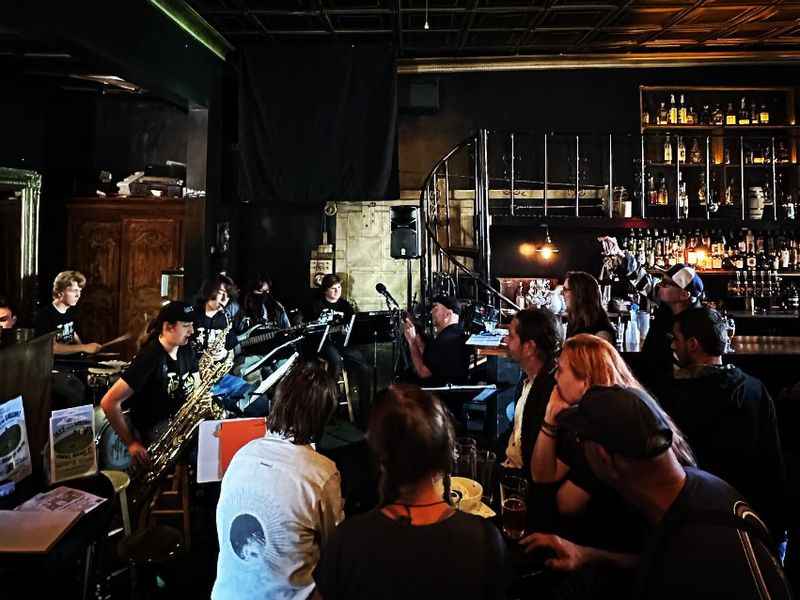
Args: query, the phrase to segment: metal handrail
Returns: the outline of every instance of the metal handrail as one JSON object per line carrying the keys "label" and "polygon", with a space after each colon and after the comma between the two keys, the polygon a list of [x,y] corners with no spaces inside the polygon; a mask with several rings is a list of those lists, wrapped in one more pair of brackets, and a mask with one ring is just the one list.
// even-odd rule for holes
{"label": "metal handrail", "polygon": [[[520,307],[500,291],[496,289],[477,272],[466,266],[445,248],[439,242],[437,232],[432,230],[428,218],[428,195],[432,182],[435,186],[435,178],[440,168],[453,156],[476,142],[476,136],[474,135],[463,140],[457,144],[441,158],[437,161],[425,179],[420,194],[420,209],[424,226],[424,249],[420,271],[421,284],[423,296],[426,300],[430,300],[429,296],[428,279],[425,275],[430,268],[431,258],[429,252],[430,246],[429,242],[432,241],[438,253],[444,254],[450,262],[497,298],[519,311]],[[481,245],[476,239],[476,247],[481,249]],[[478,158],[476,153],[476,163]]]}

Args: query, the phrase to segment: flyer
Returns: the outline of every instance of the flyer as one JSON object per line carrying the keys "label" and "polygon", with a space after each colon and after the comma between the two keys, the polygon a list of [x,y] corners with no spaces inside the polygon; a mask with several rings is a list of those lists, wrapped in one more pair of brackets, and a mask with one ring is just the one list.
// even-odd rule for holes
{"label": "flyer", "polygon": [[87,513],[106,500],[105,499],[81,490],[61,486],[52,490],[38,494],[13,510],[20,511],[61,511]]}
{"label": "flyer", "polygon": [[28,442],[22,397],[19,396],[0,405],[0,482],[10,480],[17,483],[32,473],[32,466]]}
{"label": "flyer", "polygon": [[50,470],[52,483],[92,475],[97,472],[97,460],[95,448],[94,410],[92,405],[84,405],[77,407],[53,411],[50,420],[50,450],[51,466]]}

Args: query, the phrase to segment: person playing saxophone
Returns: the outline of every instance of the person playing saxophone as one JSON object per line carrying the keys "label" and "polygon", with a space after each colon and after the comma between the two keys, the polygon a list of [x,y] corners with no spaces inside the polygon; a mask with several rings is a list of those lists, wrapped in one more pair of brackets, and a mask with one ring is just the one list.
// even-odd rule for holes
{"label": "person playing saxophone", "polygon": [[[148,328],[149,337],[118,380],[103,397],[100,404],[110,424],[125,444],[134,462],[146,465],[151,461],[146,447],[159,437],[159,433],[169,420],[192,394],[197,383],[198,357],[189,342],[194,330],[196,316],[194,308],[189,304],[173,300],[161,308],[158,315]],[[123,416],[123,403],[130,409],[132,428]]]}

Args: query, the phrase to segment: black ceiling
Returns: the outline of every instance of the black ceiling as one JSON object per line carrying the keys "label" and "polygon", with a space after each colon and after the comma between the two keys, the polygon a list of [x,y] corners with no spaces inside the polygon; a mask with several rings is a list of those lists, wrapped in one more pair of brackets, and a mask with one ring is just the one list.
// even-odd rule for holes
{"label": "black ceiling", "polygon": [[[278,43],[301,40],[336,39],[349,42],[388,41],[396,44],[401,58],[476,56],[505,56],[523,54],[556,54],[673,51],[767,50],[800,49],[800,1],[690,0],[430,0],[375,0],[371,2],[350,0],[190,0],[189,4],[232,43],[257,40]],[[426,10],[429,29],[425,30]]]}

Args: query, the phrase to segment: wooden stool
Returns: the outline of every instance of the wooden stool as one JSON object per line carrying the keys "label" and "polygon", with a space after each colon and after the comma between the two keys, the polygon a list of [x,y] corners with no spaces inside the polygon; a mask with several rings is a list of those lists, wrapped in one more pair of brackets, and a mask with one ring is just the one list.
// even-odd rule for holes
{"label": "wooden stool", "polygon": [[186,464],[177,464],[173,474],[167,477],[166,483],[169,487],[162,486],[154,495],[147,508],[140,517],[139,522],[140,529],[155,525],[155,520],[161,517],[180,518],[182,522],[183,546],[188,552],[191,546],[190,519],[189,484],[189,471]]}
{"label": "wooden stool", "polygon": [[344,401],[339,401],[338,405],[341,406],[346,405],[350,422],[355,422],[353,406],[350,393],[349,379],[346,370],[342,367],[341,376],[337,383],[340,393],[344,395]]}

